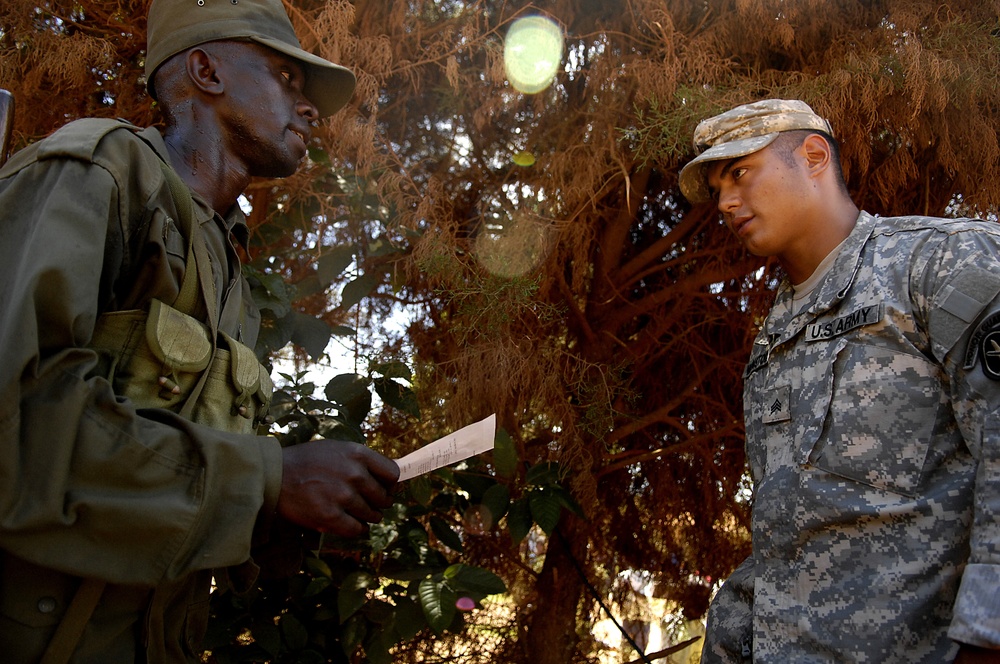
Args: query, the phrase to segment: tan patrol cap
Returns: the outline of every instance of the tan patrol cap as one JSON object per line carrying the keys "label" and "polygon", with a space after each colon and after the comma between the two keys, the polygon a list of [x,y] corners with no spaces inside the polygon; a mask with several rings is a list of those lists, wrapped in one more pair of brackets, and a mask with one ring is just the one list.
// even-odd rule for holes
{"label": "tan patrol cap", "polygon": [[719,115],[700,121],[694,133],[693,143],[697,156],[682,169],[679,178],[680,190],[691,203],[704,203],[712,199],[707,182],[707,167],[710,162],[744,156],[758,151],[771,144],[781,132],[803,129],[821,131],[833,136],[832,128],[829,122],[815,114],[811,108],[802,101],[792,100],[769,99],[740,106]]}
{"label": "tan patrol cap", "polygon": [[147,54],[145,64],[147,87],[154,100],[156,95],[152,82],[155,71],[169,58],[194,46],[213,41],[230,40],[251,40],[291,57],[303,64],[307,73],[304,91],[306,96],[318,109],[321,117],[331,115],[345,105],[353,93],[356,81],[354,74],[347,69],[303,50],[280,0],[152,0],[147,19]]}

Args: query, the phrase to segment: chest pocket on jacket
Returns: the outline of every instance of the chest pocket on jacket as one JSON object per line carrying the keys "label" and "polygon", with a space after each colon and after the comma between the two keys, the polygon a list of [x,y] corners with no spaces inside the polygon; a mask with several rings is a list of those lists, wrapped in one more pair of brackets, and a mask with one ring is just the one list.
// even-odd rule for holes
{"label": "chest pocket on jacket", "polygon": [[905,495],[912,495],[922,483],[926,458],[941,411],[947,404],[938,369],[919,356],[870,345],[848,343],[836,356],[831,398],[824,433],[802,461],[818,468],[871,486]]}

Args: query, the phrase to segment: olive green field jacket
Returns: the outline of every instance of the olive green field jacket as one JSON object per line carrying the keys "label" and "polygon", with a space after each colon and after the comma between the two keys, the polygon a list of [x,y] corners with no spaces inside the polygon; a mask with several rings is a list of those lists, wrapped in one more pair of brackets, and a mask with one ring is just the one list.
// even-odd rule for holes
{"label": "olive green field jacket", "polygon": [[[254,433],[262,401],[268,398],[269,380],[251,355],[260,322],[230,237],[246,236],[245,218],[237,205],[223,218],[189,190],[190,200],[176,200],[167,170],[166,147],[156,129],[141,130],[121,122],[91,119],[74,122],[12,157],[0,172],[0,563],[0,650],[4,662],[36,662],[84,578],[104,584],[70,662],[197,662],[213,570],[248,563],[253,535],[274,512],[281,481],[281,451],[276,439]],[[235,382],[231,402],[199,417],[172,388],[205,389],[201,376],[216,373]],[[174,309],[193,259],[191,242],[182,230],[185,215],[198,226],[201,264],[196,297],[186,311]],[[135,377],[149,381],[151,371],[161,374],[161,389],[134,388]],[[217,364],[228,351],[241,362]],[[191,343],[174,343],[183,327]]]}

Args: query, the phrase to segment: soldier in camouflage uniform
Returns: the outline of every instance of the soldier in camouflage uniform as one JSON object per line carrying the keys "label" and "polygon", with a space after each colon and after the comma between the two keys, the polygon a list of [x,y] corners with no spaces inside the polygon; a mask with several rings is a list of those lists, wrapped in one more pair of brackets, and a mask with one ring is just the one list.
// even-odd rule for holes
{"label": "soldier in camouflage uniform", "polygon": [[252,352],[260,323],[233,242],[247,242],[246,220],[236,200],[253,176],[284,177],[294,172],[306,151],[313,124],[343,106],[352,94],[355,78],[348,70],[301,50],[280,0],[153,0],[148,17],[147,81],[168,122],[163,134],[112,120],[83,119],[15,155],[0,171],[0,414],[5,436],[0,447],[0,658],[5,664],[75,662],[170,664],[199,661],[211,581],[253,583],[256,570],[249,553],[275,518],[342,536],[358,536],[388,508],[399,471],[394,462],[358,444],[324,440],[283,449],[275,438],[255,433],[270,400],[271,380]]}
{"label": "soldier in camouflage uniform", "polygon": [[753,479],[752,554],[721,587],[710,609],[702,662],[867,662],[872,664],[1000,661],[1000,228],[994,223],[914,217],[880,218],[858,210],[846,191],[830,124],[800,101],[768,100],[742,106],[699,123],[693,140],[699,155],[681,171],[680,189],[692,203],[715,201],[726,223],[753,254],[777,257],[787,275],[754,345],[745,371],[744,404],[748,460]]}

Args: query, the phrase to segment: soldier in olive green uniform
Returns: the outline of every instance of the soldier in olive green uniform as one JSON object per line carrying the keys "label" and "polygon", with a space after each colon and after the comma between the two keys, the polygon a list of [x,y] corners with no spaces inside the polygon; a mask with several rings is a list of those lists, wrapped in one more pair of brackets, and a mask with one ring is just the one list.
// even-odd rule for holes
{"label": "soldier in olive green uniform", "polygon": [[801,101],[767,100],[736,108],[699,124],[694,140],[699,154],[680,174],[681,191],[693,202],[715,201],[727,224],[753,254],[777,257],[787,275],[755,343],[745,372],[744,401],[748,460],[753,479],[752,554],[721,587],[710,609],[702,662],[860,662],[881,663],[1000,662],[1000,351],[1000,224],[921,217],[878,218],[858,210],[847,194],[830,125]]}
{"label": "soldier in olive green uniform", "polygon": [[149,12],[147,74],[150,91],[163,106],[168,125],[163,134],[117,121],[89,119],[75,122],[12,157],[0,172],[0,326],[0,422],[7,435],[0,449],[0,657],[5,662],[198,662],[212,576],[226,579],[225,569],[240,566],[240,578],[252,577],[251,542],[264,538],[274,517],[341,536],[361,535],[389,504],[399,470],[393,461],[352,442],[318,441],[283,449],[273,437],[255,435],[270,400],[271,380],[253,354],[259,321],[232,242],[247,242],[247,228],[237,198],[253,176],[290,176],[305,154],[313,123],[339,109],[353,93],[354,77],[348,70],[301,50],[279,0],[154,0]]}

